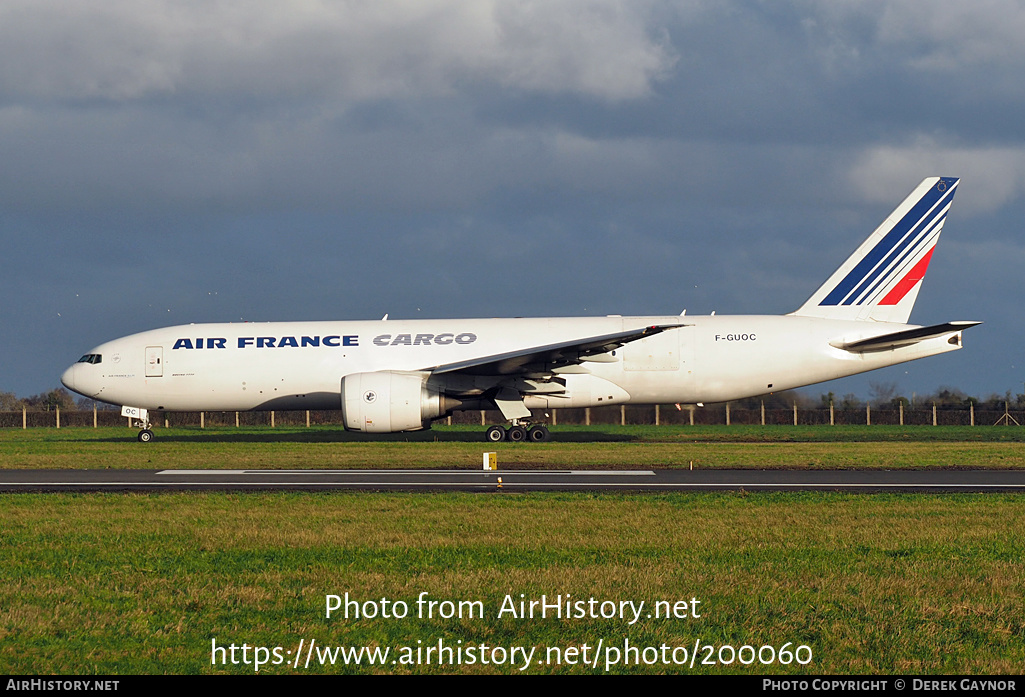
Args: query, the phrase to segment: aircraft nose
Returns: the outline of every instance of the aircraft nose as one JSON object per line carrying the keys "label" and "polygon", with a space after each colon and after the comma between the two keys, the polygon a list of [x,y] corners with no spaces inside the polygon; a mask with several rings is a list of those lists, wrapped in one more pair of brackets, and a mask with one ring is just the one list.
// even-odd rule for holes
{"label": "aircraft nose", "polygon": [[75,377],[77,366],[77,364],[74,364],[65,370],[61,377],[61,381],[64,386],[73,391],[77,391],[75,387]]}

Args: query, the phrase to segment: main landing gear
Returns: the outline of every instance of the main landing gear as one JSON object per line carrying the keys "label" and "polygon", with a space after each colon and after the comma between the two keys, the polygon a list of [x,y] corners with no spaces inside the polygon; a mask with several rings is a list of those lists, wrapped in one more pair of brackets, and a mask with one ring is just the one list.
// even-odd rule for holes
{"label": "main landing gear", "polygon": [[548,441],[550,437],[550,432],[544,424],[525,425],[515,421],[508,429],[495,425],[488,428],[485,433],[485,440],[490,443],[495,443],[504,441],[515,442],[533,442],[538,443]]}
{"label": "main landing gear", "polygon": [[507,429],[496,425],[487,429],[485,436],[486,442],[495,443],[504,441],[517,442],[546,442],[550,436],[548,429],[542,424],[531,424],[531,411],[524,405],[522,395],[516,390],[510,387],[501,387],[492,398],[496,406],[502,413],[503,417],[509,421],[511,425]]}

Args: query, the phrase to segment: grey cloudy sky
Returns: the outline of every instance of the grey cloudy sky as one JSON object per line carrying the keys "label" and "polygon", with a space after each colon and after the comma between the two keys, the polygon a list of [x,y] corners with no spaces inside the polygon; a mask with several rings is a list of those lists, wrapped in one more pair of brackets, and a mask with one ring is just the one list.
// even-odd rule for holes
{"label": "grey cloudy sky", "polygon": [[927,324],[959,318],[987,322],[966,334],[966,350],[823,387],[867,396],[868,381],[893,381],[907,394],[953,385],[980,396],[1024,389],[1025,364],[1020,282],[1025,262],[1025,7],[1011,0],[826,2],[433,0],[314,1],[0,0],[0,319],[0,390],[26,395],[54,388],[64,367],[101,341],[162,325],[210,321],[587,314],[786,313],[797,307],[925,175],[964,178],[911,321]]}

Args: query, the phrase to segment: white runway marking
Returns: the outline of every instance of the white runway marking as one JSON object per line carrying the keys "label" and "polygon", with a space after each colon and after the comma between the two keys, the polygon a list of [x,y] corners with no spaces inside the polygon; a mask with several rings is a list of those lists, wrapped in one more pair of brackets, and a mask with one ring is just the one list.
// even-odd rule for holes
{"label": "white runway marking", "polygon": [[160,475],[203,475],[210,476],[223,474],[254,475],[335,475],[360,474],[364,475],[419,474],[460,476],[465,475],[503,476],[516,475],[631,476],[656,476],[654,471],[603,470],[599,471],[549,470],[542,471],[530,470],[494,470],[490,471],[476,470],[163,470],[156,473]]}
{"label": "white runway marking", "polygon": [[1025,471],[950,470],[946,471],[824,471],[816,472],[733,470],[695,472],[680,470],[451,470],[239,470],[164,470],[155,471],[0,471],[0,490],[43,490],[164,489],[308,490],[385,489],[492,491],[496,490],[635,491],[798,491],[826,490],[869,493],[891,491],[920,492],[1025,492]]}

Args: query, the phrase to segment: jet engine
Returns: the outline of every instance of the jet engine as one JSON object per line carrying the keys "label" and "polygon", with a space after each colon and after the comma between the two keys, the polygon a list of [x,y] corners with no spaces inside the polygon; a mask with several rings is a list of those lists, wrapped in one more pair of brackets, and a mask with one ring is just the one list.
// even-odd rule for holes
{"label": "jet engine", "polygon": [[377,433],[420,430],[429,426],[432,420],[438,418],[450,410],[449,401],[439,390],[428,386],[423,374],[389,371],[348,374],[342,380],[341,391],[344,426],[347,430]]}

